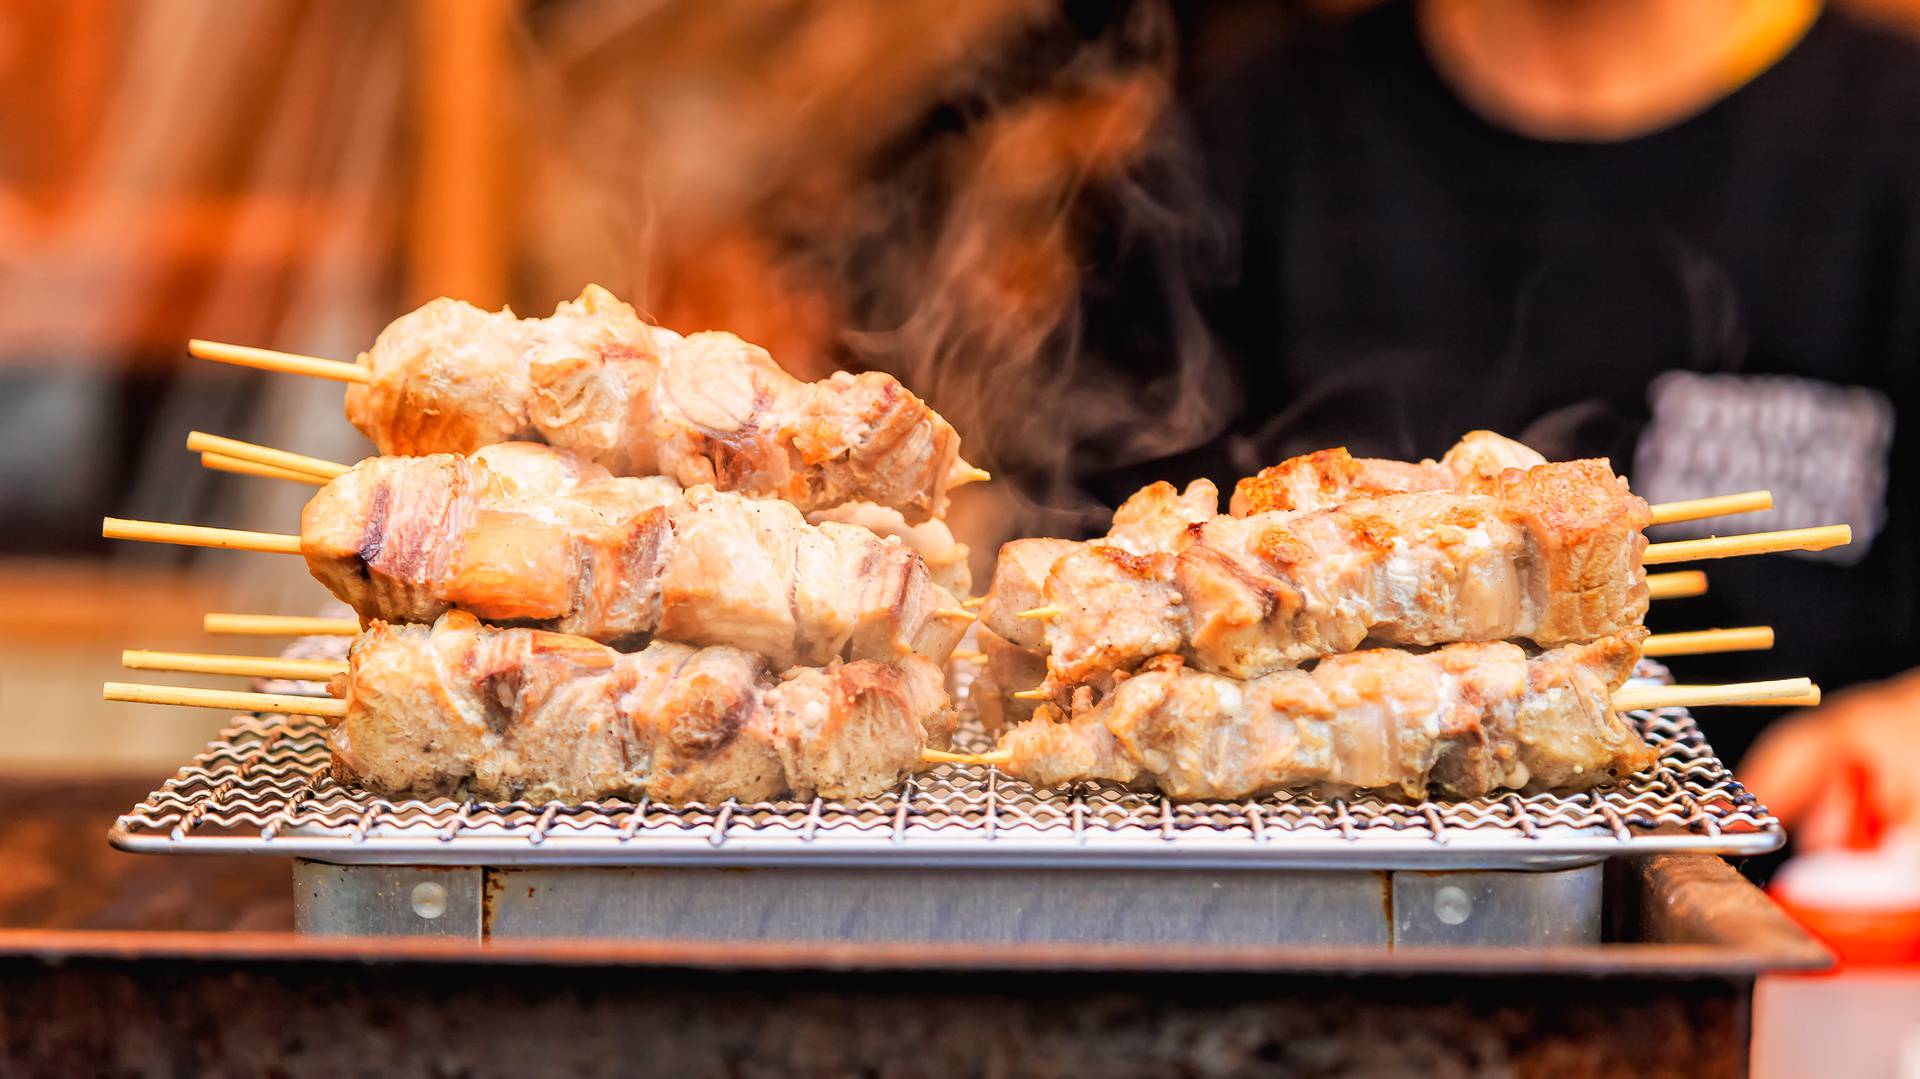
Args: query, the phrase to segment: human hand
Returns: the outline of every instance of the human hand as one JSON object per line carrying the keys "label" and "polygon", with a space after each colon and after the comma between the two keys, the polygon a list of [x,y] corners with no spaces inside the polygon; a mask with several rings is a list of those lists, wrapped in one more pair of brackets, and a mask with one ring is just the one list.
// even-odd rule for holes
{"label": "human hand", "polygon": [[1805,849],[1872,846],[1886,831],[1920,832],[1920,669],[1887,681],[1860,686],[1836,695],[1820,707],[1788,717],[1763,734],[1742,765],[1742,782],[1792,828],[1795,839]]}

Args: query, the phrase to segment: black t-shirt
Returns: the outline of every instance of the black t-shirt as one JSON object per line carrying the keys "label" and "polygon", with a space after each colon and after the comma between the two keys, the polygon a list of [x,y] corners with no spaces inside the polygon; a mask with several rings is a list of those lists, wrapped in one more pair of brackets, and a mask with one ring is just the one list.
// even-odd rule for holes
{"label": "black t-shirt", "polygon": [[[1236,227],[1237,271],[1209,307],[1209,320],[1243,387],[1231,436],[1195,455],[1091,483],[1110,501],[1149,472],[1177,480],[1203,470],[1223,481],[1294,453],[1341,444],[1362,455],[1436,457],[1467,429],[1488,428],[1525,439],[1552,458],[1607,455],[1629,476],[1650,416],[1649,387],[1663,372],[1793,376],[1878,391],[1896,407],[1885,525],[1855,566],[1776,556],[1703,563],[1713,584],[1707,597],[1655,604],[1655,630],[1769,623],[1779,630],[1774,653],[1674,660],[1683,681],[1809,674],[1830,688],[1894,673],[1916,663],[1915,422],[1914,374],[1920,361],[1920,48],[1828,11],[1778,63],[1699,114],[1653,134],[1613,143],[1550,142],[1511,133],[1472,111],[1436,73],[1419,40],[1411,5],[1397,2],[1344,22],[1303,32],[1188,104],[1217,200]],[[1747,438],[1781,437],[1764,413],[1711,433],[1720,450],[1739,455]],[[1715,742],[1742,747],[1761,714],[1723,711],[1711,724]],[[1721,533],[1750,530],[1738,517],[1714,523]]]}

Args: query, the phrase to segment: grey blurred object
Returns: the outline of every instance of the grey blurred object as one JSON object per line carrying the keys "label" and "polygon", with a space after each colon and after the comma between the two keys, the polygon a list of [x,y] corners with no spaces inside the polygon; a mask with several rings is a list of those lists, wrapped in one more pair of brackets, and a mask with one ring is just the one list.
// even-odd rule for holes
{"label": "grey blurred object", "polygon": [[113,385],[91,364],[15,368],[0,374],[0,516],[11,530],[33,530],[85,512],[111,475],[116,442],[100,434],[114,429]]}
{"label": "grey blurred object", "polygon": [[[1633,479],[1636,491],[1652,503],[1764,488],[1773,490],[1775,508],[1766,514],[1743,517],[1736,531],[1784,529],[1843,522],[1853,527],[1854,543],[1828,551],[1794,555],[1851,565],[1864,558],[1875,534],[1883,526],[1894,413],[1888,397],[1875,390],[1783,376],[1735,376],[1669,372],[1655,381],[1649,391],[1652,419],[1637,448]],[[1730,530],[1722,519],[1659,526],[1661,540],[1700,537]]]}

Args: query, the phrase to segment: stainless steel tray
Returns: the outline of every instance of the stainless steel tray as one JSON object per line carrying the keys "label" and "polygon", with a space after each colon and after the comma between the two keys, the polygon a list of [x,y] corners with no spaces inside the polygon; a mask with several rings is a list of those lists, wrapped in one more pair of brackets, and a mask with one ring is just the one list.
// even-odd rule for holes
{"label": "stainless steel tray", "polygon": [[[1660,754],[1657,767],[1611,788],[1587,792],[1408,803],[1367,796],[1332,800],[1287,792],[1249,801],[1181,803],[1096,783],[1041,792],[984,767],[936,766],[874,800],[667,805],[618,801],[574,804],[491,803],[379,798],[332,782],[323,721],[304,717],[240,716],[224,736],[114,825],[110,841],[123,850],[158,853],[265,853],[352,864],[843,865],[936,867],[1299,868],[1557,868],[1617,856],[1681,850],[1746,856],[1773,850],[1785,840],[1778,821],[1731,776],[1684,709],[1631,713]],[[974,730],[960,740],[984,748],[986,738]],[[1660,679],[1665,670],[1648,662],[1641,673]]]}

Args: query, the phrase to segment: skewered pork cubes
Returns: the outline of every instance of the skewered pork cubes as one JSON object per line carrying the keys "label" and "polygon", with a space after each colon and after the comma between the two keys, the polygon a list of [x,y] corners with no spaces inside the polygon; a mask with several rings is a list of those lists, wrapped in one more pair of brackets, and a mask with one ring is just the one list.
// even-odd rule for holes
{"label": "skewered pork cubes", "polygon": [[791,377],[762,350],[728,333],[706,332],[685,337],[642,320],[633,308],[595,285],[545,318],[523,319],[442,297],[391,323],[359,361],[370,377],[346,390],[347,417],[387,455],[466,453],[500,441],[543,441],[572,451],[621,475],[665,475],[685,486],[704,484],[756,496],[781,498],[808,512],[860,500],[891,507],[912,523],[943,515],[949,488],[975,474],[959,457],[959,438],[949,424],[885,373],[838,374],[811,384]]}
{"label": "skewered pork cubes", "polygon": [[429,626],[374,624],[351,646],[349,670],[333,682],[348,707],[330,733],[336,778],[390,797],[440,796],[530,801],[649,797],[669,802],[872,797],[919,767],[923,749],[946,744],[955,720],[937,667],[918,656],[887,663],[864,661],[778,672],[760,655],[724,647],[696,648],[659,640],[638,653],[621,653],[579,637],[527,629],[494,629],[456,611]]}

